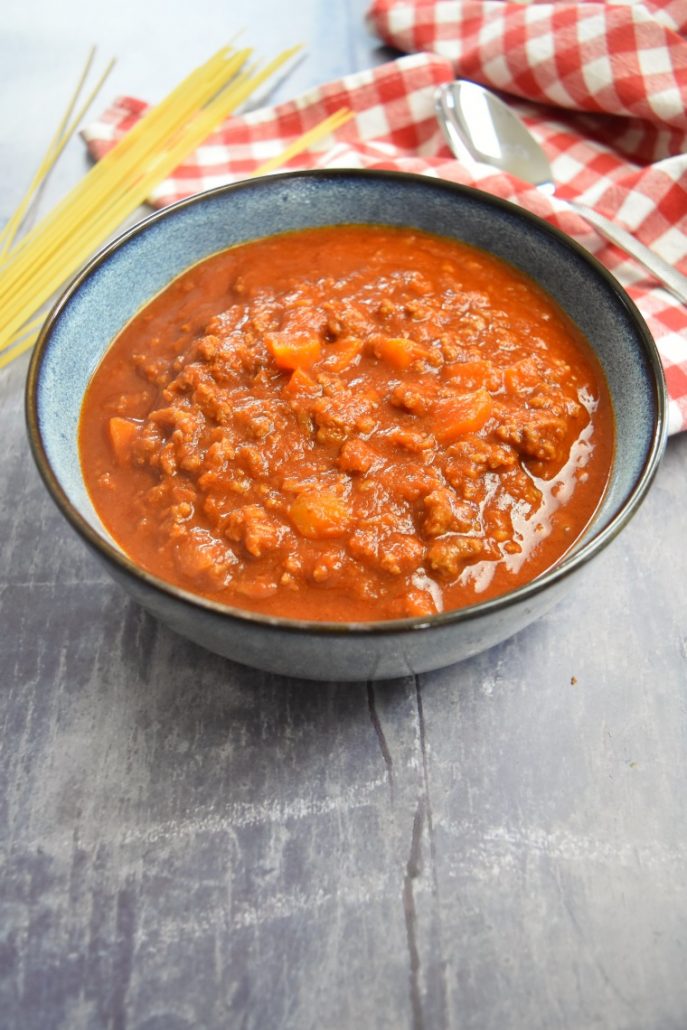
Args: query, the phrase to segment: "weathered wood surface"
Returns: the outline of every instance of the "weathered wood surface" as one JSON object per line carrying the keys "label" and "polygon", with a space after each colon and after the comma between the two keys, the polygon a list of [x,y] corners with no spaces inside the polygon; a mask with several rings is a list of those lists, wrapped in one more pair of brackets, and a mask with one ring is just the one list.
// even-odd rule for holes
{"label": "weathered wood surface", "polygon": [[[52,506],[30,462],[21,413],[25,361],[0,377],[0,563],[1,793],[0,1026],[21,1030],[104,1027],[137,1030],[316,1028],[406,1028],[682,1030],[687,1024],[685,953],[687,905],[685,783],[687,668],[687,437],[673,440],[650,496],[634,521],[550,616],[494,651],[442,672],[384,685],[304,684],[256,673],[209,655],[156,624],[107,579]],[[15,204],[63,102],[55,83],[68,85],[92,38],[122,57],[113,89],[155,96],[248,16],[214,0],[201,0],[172,18],[168,4],[123,2],[103,12],[81,1],[11,4],[2,36],[3,142],[0,164],[3,215]],[[378,59],[361,25],[362,2],[285,4],[255,0],[251,16],[265,51],[304,38],[311,56],[294,77],[297,89]],[[84,157],[75,143],[44,201],[79,174]]]}

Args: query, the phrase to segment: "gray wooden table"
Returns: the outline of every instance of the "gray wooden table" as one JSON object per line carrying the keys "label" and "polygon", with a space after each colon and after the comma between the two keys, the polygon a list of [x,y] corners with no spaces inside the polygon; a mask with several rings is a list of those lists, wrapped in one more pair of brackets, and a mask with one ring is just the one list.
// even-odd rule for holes
{"label": "gray wooden table", "polygon": [[[432,675],[375,686],[299,683],[247,670],[204,652],[154,622],[112,584],[58,515],[32,468],[22,422],[24,359],[0,377],[0,608],[1,804],[0,1026],[19,1030],[237,1028],[390,1028],[682,1030],[687,1025],[686,738],[687,652],[687,436],[672,440],[655,484],[639,515],[550,616],[490,653]],[[282,96],[381,59],[362,24],[364,0],[230,3],[196,0],[178,11],[163,0],[124,0],[103,10],[85,0],[6,0],[0,33],[1,215],[9,214],[41,153],[92,40],[121,58],[107,95],[123,91],[155,99],[243,23],[266,54],[301,39],[309,55],[281,90]],[[42,199],[44,208],[84,171],[83,149],[75,141]]]}

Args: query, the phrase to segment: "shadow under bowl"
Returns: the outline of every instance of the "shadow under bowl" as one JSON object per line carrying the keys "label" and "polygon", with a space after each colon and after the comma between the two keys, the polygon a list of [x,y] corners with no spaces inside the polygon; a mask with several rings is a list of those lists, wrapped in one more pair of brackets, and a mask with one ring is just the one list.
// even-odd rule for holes
{"label": "shadow under bowl", "polygon": [[[144,607],[181,634],[219,654],[266,671],[313,680],[374,680],[419,673],[460,661],[509,637],[550,609],[583,567],[624,527],[643,499],[658,465],[666,439],[666,392],[659,355],[640,314],[618,283],[594,258],[563,234],[531,214],[480,191],[424,177],[385,172],[338,170],[283,174],[224,187],[192,197],[147,218],[106,247],[85,268],[55,306],[42,330],[28,374],[26,408],[31,447],[40,473],[60,510],[113,576]],[[614,407],[616,444],[609,486],[591,525],[563,561],[530,583],[493,600],[431,617],[368,623],[319,623],[271,617],[220,605],[174,587],[136,566],[104,529],[88,495],[80,465],[78,431],[82,399],[91,378],[113,339],[141,308],[187,268],[210,255],[242,242],[300,228],[354,223],[406,226],[468,242],[512,263],[546,289],[587,336],[604,369]]]}

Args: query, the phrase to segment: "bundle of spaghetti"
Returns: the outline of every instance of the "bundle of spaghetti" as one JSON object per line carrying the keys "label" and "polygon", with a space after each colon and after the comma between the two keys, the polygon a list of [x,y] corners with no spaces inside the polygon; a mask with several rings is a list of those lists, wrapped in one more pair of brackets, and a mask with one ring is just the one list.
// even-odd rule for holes
{"label": "bundle of spaghetti", "polygon": [[[124,137],[46,217],[18,243],[0,267],[0,368],[34,344],[38,319],[32,316],[87,259],[176,167],[264,82],[298,51],[298,46],[285,51],[259,70],[247,64],[252,52],[225,47],[187,77]],[[337,112],[288,148],[275,162],[279,165],[316,139],[332,131],[350,117],[349,112]]]}

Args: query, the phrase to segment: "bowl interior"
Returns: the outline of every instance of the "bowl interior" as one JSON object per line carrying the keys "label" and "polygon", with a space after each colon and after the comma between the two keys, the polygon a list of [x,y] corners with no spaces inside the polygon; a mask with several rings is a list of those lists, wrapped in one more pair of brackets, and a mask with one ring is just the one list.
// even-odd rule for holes
{"label": "bowl interior", "polygon": [[492,252],[526,272],[552,294],[592,342],[607,377],[614,406],[617,440],[611,483],[593,523],[582,540],[605,529],[625,506],[661,449],[664,433],[664,388],[658,355],[641,318],[613,279],[581,249],[537,219],[483,193],[420,177],[353,171],[285,174],[219,189],[167,209],[120,238],[93,261],[59,303],[45,330],[33,364],[29,387],[29,411],[33,411],[41,445],[58,487],[76,511],[97,534],[110,540],[91,503],[81,475],[77,438],[82,396],[109,343],[142,306],[189,266],[236,243],[298,228],[350,223],[367,223],[409,226],[469,242]]}

